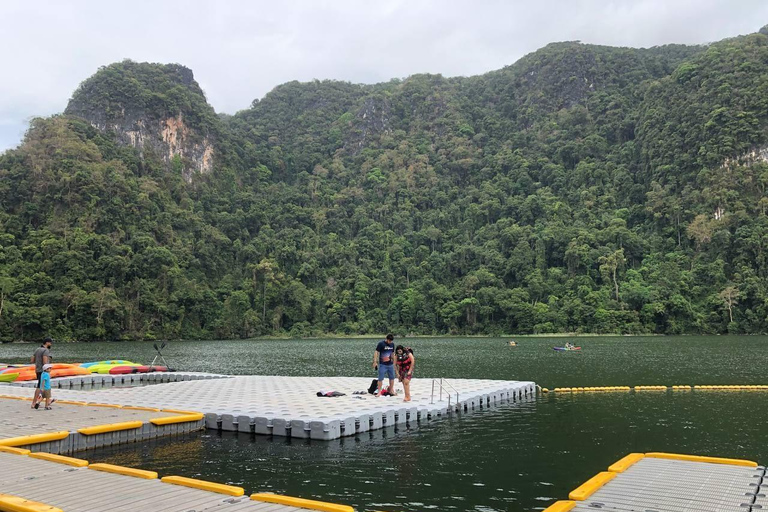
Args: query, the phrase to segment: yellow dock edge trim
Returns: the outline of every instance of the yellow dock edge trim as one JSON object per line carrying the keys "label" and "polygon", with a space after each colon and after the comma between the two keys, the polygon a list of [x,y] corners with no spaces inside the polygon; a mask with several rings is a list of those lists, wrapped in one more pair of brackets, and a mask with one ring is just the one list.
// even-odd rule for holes
{"label": "yellow dock edge trim", "polygon": [[569,494],[569,500],[581,501],[585,500],[604,485],[617,476],[617,473],[609,472],[601,472],[590,479]]}
{"label": "yellow dock edge trim", "polygon": [[8,446],[0,446],[0,453],[9,453],[19,455],[28,455],[31,453],[30,450],[20,448],[16,448]]}
{"label": "yellow dock edge trim", "polygon": [[189,478],[178,476],[167,476],[160,480],[165,483],[189,487],[238,497],[244,495],[244,488],[211,482]]}
{"label": "yellow dock edge trim", "polygon": [[68,431],[61,431],[57,432],[16,437],[12,438],[0,439],[0,446],[8,446],[15,447],[32,445],[61,440],[69,436],[70,432]]}
{"label": "yellow dock edge trim", "polygon": [[53,454],[42,452],[29,453],[29,457],[33,458],[67,465],[75,467],[86,467],[90,464],[87,460],[75,458]]}
{"label": "yellow dock edge trim", "polygon": [[143,425],[143,421],[127,421],[129,422],[124,422],[100,425],[78,429],[77,432],[84,435],[92,435],[125,430],[141,428]]}
{"label": "yellow dock edge trim", "polygon": [[277,504],[325,512],[354,512],[354,509],[350,506],[318,501],[286,496],[278,495],[270,493],[257,493],[250,496],[251,500]]}
{"label": "yellow dock edge trim", "polygon": [[613,464],[609,466],[608,471],[616,473],[621,473],[625,471],[634,464],[645,457],[645,454],[641,453],[631,453]]}
{"label": "yellow dock edge trim", "polygon": [[76,405],[83,406],[87,405],[87,403],[82,401],[76,401],[60,399],[57,399],[56,403],[59,404]]}
{"label": "yellow dock edge trim", "polygon": [[151,423],[157,426],[179,423],[199,421],[206,417],[201,413],[190,414],[184,415],[155,418],[150,420]]}
{"label": "yellow dock edge trim", "polygon": [[22,396],[10,395],[0,395],[0,398],[8,399],[21,400],[31,400],[31,398]]}
{"label": "yellow dock edge trim", "polygon": [[0,494],[0,511],[19,512],[63,512],[61,509],[41,503],[25,499],[24,498],[7,494]]}
{"label": "yellow dock edge trim", "polygon": [[150,480],[157,479],[158,477],[158,472],[130,468],[116,465],[100,463],[89,465],[89,469],[128,476]]}
{"label": "yellow dock edge trim", "polygon": [[158,412],[161,410],[157,408],[148,407],[136,406],[123,406],[122,408],[125,410],[136,410],[143,411]]}
{"label": "yellow dock edge trim", "polygon": [[545,509],[543,512],[567,512],[571,510],[578,504],[574,501],[561,501],[556,502],[552,505]]}
{"label": "yellow dock edge trim", "polygon": [[708,463],[731,465],[751,467],[755,467],[759,466],[756,462],[747,460],[702,456],[657,452],[645,453],[645,457],[664,459]]}
{"label": "yellow dock edge trim", "polygon": [[100,403],[88,403],[85,405],[92,407],[114,408],[120,409],[124,407],[121,405],[110,404]]}
{"label": "yellow dock edge trim", "polygon": [[162,412],[166,412],[175,414],[190,415],[195,414],[199,414],[199,411],[192,411],[180,410],[164,408],[163,407]]}

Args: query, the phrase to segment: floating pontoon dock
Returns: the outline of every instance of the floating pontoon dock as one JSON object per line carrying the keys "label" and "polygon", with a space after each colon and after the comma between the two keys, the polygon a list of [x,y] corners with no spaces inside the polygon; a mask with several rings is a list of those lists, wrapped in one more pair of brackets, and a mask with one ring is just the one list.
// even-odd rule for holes
{"label": "floating pontoon dock", "polygon": [[620,512],[640,511],[645,512],[750,512],[768,509],[766,469],[752,461],[660,453],[635,453],[627,456],[592,478],[570,493],[568,501],[558,501],[543,512],[593,512],[597,510]]}
{"label": "floating pontoon dock", "polygon": [[352,507],[263,493],[246,496],[243,488],[175,476],[161,478],[154,472],[104,464],[90,464],[85,460],[14,449],[4,449],[15,453],[0,453],[0,510],[32,512],[92,512],[96,511],[127,512],[154,510],[169,512],[303,512],[310,510],[333,512],[353,512]]}
{"label": "floating pontoon dock", "polygon": [[[56,390],[55,395],[69,400],[94,401],[118,405],[201,412],[205,414],[207,428],[267,435],[328,440],[410,422],[425,421],[454,411],[484,408],[507,402],[521,401],[535,397],[536,387],[533,382],[457,379],[448,382],[437,379],[414,379],[411,384],[412,402],[404,402],[402,396],[376,397],[365,393],[372,380],[367,378],[332,377],[239,376],[207,379],[196,373],[195,380],[185,380],[158,385],[90,390],[86,388]],[[0,387],[0,394],[29,395],[31,390],[11,385]],[[338,391],[346,395],[338,397],[317,397],[318,391]]]}
{"label": "floating pontoon dock", "polygon": [[105,404],[76,404],[61,400],[56,402],[51,410],[31,409],[31,400],[0,398],[0,446],[22,447],[57,454],[67,454],[83,450],[181,434],[204,429],[204,416],[198,413],[184,414],[156,409],[124,407]]}
{"label": "floating pontoon dock", "polygon": [[[205,373],[199,372],[154,372],[148,373],[121,374],[117,375],[105,374],[95,374],[80,376],[55,378],[51,380],[52,389],[77,389],[85,387],[116,387],[149,384],[154,384],[195,380],[207,380],[229,377],[226,375]],[[35,381],[25,381],[12,384],[16,386],[33,388],[37,385]]]}

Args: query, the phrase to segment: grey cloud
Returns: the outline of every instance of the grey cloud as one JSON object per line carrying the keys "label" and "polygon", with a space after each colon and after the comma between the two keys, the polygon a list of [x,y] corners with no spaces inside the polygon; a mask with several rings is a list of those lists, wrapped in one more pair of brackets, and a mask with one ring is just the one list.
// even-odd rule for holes
{"label": "grey cloud", "polygon": [[307,0],[286,2],[174,0],[162,2],[143,0],[120,4],[80,0],[39,1],[5,0],[0,7],[4,27],[0,34],[0,54],[5,76],[0,83],[0,151],[18,143],[30,117],[61,112],[73,90],[100,66],[126,58],[141,61],[181,63],[190,67],[217,111],[231,113],[244,108],[276,86],[286,81],[328,78],[370,83],[422,72],[440,73],[449,76],[478,74],[507,65],[552,41],[573,40],[619,46],[650,46],[668,43],[704,43],[757,30],[768,21],[768,2],[761,0],[602,0],[516,1],[396,0],[376,2]]}

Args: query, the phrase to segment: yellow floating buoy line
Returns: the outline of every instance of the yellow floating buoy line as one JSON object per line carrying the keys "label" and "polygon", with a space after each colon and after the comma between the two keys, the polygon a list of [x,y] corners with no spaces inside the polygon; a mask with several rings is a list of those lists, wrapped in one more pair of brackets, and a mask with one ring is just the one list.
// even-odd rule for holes
{"label": "yellow floating buoy line", "polygon": [[[606,392],[651,391],[722,391],[768,391],[768,385],[674,385],[670,386],[662,385],[639,385],[635,386],[612,386],[590,387],[555,387],[551,391],[557,393]],[[546,393],[550,392],[549,388],[541,388],[542,393]]]}

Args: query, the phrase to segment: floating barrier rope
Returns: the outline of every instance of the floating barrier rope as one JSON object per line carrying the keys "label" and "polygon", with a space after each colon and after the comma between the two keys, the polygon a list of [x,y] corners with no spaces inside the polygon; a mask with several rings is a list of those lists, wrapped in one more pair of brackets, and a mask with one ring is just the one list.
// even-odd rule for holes
{"label": "floating barrier rope", "polygon": [[693,390],[698,391],[764,391],[768,390],[768,385],[697,385],[693,386],[687,385],[675,385],[671,386],[661,385],[640,385],[636,386],[613,386],[591,387],[557,387],[550,390],[547,388],[540,388],[543,393],[553,392],[558,393],[604,392],[653,391],[689,391]]}

